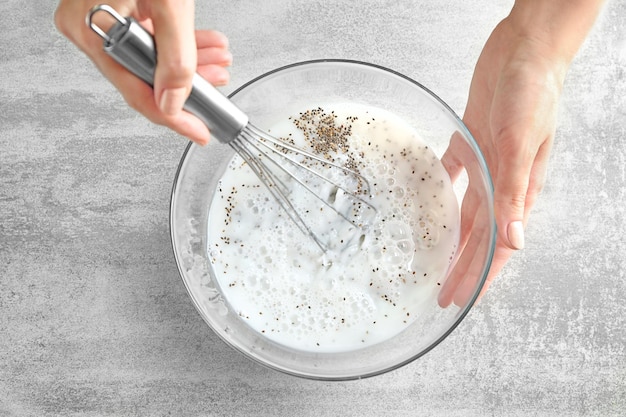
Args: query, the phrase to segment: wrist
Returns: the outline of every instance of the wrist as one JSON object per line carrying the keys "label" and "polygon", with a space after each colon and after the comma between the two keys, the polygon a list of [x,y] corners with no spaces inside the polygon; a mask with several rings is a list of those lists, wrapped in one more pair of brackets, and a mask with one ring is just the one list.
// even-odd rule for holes
{"label": "wrist", "polygon": [[603,0],[516,0],[511,12],[507,18],[515,34],[536,47],[542,54],[563,65],[569,66],[591,28],[601,8]]}

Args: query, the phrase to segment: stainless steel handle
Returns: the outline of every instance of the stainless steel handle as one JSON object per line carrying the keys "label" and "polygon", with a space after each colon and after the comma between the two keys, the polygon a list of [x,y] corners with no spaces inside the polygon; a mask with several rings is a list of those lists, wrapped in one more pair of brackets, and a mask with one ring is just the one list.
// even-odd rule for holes
{"label": "stainless steel handle", "polygon": [[[87,23],[104,41],[104,51],[119,63],[151,86],[153,86],[154,76],[157,60],[157,53],[152,35],[145,30],[136,20],[130,17],[123,17],[108,5],[99,5],[92,8],[87,16]],[[198,117],[208,126],[212,135],[222,142],[227,143],[235,139],[248,123],[248,117],[224,95],[198,74],[194,74],[191,92],[183,108]],[[100,11],[105,11],[117,21],[106,33],[93,22],[93,16]]]}

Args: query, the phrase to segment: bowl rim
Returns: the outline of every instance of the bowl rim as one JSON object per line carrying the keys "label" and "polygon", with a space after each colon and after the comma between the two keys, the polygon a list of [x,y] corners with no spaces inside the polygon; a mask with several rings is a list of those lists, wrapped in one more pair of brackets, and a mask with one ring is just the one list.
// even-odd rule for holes
{"label": "bowl rim", "polygon": [[494,211],[494,189],[492,177],[483,154],[469,129],[462,120],[450,106],[431,90],[412,78],[399,72],[384,66],[359,60],[327,58],[300,61],[278,67],[253,78],[231,92],[227,97],[230,99],[246,88],[259,81],[275,74],[299,67],[326,64],[343,64],[373,68],[400,78],[416,86],[429,95],[454,118],[476,156],[488,188],[488,210],[490,214],[491,232],[489,236],[489,243],[487,257],[483,272],[476,290],[470,299],[458,314],[454,322],[436,339],[423,349],[406,359],[389,366],[358,375],[342,376],[327,376],[307,373],[285,368],[273,363],[266,362],[245,351],[228,340],[209,323],[193,295],[185,276],[182,263],[177,255],[174,230],[174,219],[175,203],[178,187],[178,183],[187,157],[192,147],[199,146],[190,141],[186,146],[177,167],[170,195],[169,218],[170,238],[171,246],[180,276],[191,299],[197,311],[209,328],[228,346],[258,364],[285,374],[312,380],[329,381],[343,381],[367,378],[387,373],[403,367],[428,353],[449,336],[465,318],[474,305],[486,281],[492,263],[496,245],[497,228]]}

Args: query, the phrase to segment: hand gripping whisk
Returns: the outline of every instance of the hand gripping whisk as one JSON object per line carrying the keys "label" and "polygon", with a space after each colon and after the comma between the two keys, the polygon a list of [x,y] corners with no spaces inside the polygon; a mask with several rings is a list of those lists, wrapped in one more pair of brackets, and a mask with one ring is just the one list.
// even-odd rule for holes
{"label": "hand gripping whisk", "polygon": [[[348,197],[360,213],[364,210],[376,213],[375,208],[363,198],[370,196],[370,186],[367,179],[353,169],[329,161],[325,158],[291,145],[268,134],[249,123],[247,115],[199,75],[195,74],[190,95],[183,108],[202,120],[209,128],[213,136],[235,150],[264,184],[280,206],[303,233],[311,237],[323,253],[329,247],[318,234],[313,231],[289,197],[290,189],[284,182],[285,175],[306,189],[342,218],[359,229],[363,227],[362,216],[355,216],[335,207],[334,201],[338,192]],[[88,26],[104,40],[104,51],[119,63],[152,87],[157,56],[153,37],[134,18],[122,16],[108,5],[98,5],[91,9],[86,18]],[[107,12],[114,20],[113,26],[106,32],[92,21],[97,12]],[[338,180],[326,178],[325,174],[329,169],[340,170],[348,179],[347,183],[358,186],[352,187],[340,185]],[[322,197],[313,187],[312,177],[322,181],[333,191]]]}

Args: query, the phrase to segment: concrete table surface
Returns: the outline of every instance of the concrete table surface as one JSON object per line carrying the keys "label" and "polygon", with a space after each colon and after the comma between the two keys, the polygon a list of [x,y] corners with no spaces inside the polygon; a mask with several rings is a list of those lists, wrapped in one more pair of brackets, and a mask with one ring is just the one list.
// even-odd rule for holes
{"label": "concrete table surface", "polygon": [[[154,126],[128,108],[119,95],[80,52],[53,28],[54,1],[4,0],[0,2],[0,310],[0,416],[212,415],[217,416],[411,416],[617,416],[626,414],[626,28],[626,2],[611,0],[572,66],[566,82],[547,183],[527,229],[527,248],[513,257],[487,295],[450,337],[426,356],[401,369],[378,377],[343,383],[314,382],[287,376],[257,365],[229,348],[208,328],[194,308],[179,277],[169,240],[168,209],[173,178],[187,141],[161,127]],[[226,93],[270,69],[297,61],[318,58],[345,58],[368,61],[390,67],[425,84],[462,115],[475,62],[492,28],[508,11],[513,1],[276,1],[260,2],[244,0],[233,2],[197,2],[197,26],[217,28],[228,34],[235,59]]]}

